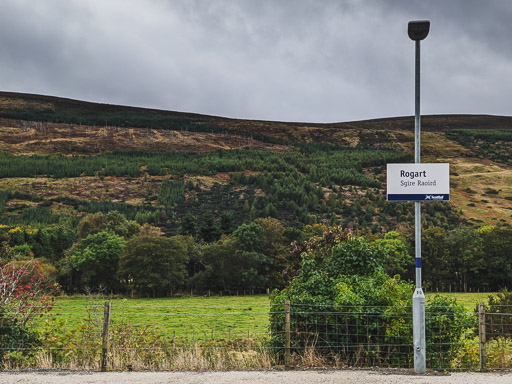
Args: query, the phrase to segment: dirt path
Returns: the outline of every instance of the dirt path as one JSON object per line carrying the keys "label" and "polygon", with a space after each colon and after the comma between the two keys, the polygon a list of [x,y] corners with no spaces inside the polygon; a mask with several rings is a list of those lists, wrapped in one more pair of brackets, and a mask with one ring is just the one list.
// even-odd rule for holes
{"label": "dirt path", "polygon": [[90,372],[60,372],[56,371],[44,372],[0,372],[0,384],[23,384],[27,383],[48,384],[103,384],[110,383],[121,384],[125,383],[156,384],[170,383],[177,384],[199,384],[204,383],[227,384],[279,384],[283,383],[304,384],[421,384],[508,384],[512,383],[512,373],[456,373],[446,374],[438,373],[419,376],[406,373],[398,373],[387,371],[349,371],[328,370],[324,371],[301,371],[285,372],[281,371],[201,372],[131,372],[94,373]]}

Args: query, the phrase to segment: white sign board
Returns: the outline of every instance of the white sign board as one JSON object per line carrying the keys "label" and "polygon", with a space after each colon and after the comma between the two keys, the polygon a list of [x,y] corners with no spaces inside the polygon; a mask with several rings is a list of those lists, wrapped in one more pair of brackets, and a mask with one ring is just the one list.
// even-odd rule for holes
{"label": "white sign board", "polygon": [[449,163],[409,163],[405,164],[387,164],[387,201],[446,201],[450,199],[449,167]]}

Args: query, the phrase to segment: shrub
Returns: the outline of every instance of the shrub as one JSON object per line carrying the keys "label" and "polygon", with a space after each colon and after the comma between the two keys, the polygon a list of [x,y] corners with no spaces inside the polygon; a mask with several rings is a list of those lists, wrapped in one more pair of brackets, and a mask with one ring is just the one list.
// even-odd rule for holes
{"label": "shrub", "polygon": [[12,317],[12,313],[6,311],[0,307],[0,366],[7,359],[13,360],[30,359],[34,351],[33,349],[41,344],[38,334],[26,327],[20,326]]}
{"label": "shrub", "polygon": [[11,259],[25,259],[34,256],[31,248],[28,244],[24,244],[22,245],[18,245],[11,247],[7,250],[7,256]]}
{"label": "shrub", "polygon": [[[490,294],[488,298],[488,305],[486,305],[486,335],[489,340],[507,336],[512,336],[512,323],[510,320],[510,314],[512,311],[512,291],[508,291],[506,288],[495,294]],[[477,312],[478,308],[474,311]]]}
{"label": "shrub", "polygon": [[462,305],[457,304],[456,299],[452,298],[436,295],[427,302],[425,315],[427,346],[427,357],[431,362],[432,366],[443,368],[449,366],[449,364],[457,354],[459,348],[463,347],[463,339],[464,333],[474,328],[477,324],[477,317],[469,313],[467,313]]}
{"label": "shrub", "polygon": [[[362,237],[338,236],[325,232],[322,238],[314,237],[302,246],[302,262],[297,275],[286,289],[274,292],[271,301],[272,306],[271,317],[272,345],[279,351],[284,345],[284,301],[291,300],[291,336],[292,348],[297,352],[304,352],[311,348],[324,355],[346,364],[364,366],[372,365],[411,366],[413,357],[412,340],[412,301],[413,285],[403,281],[397,275],[393,278],[386,274],[383,266],[389,261],[385,248],[370,243]],[[466,314],[462,306],[457,305],[455,300],[436,297],[426,305],[426,325],[429,332],[427,342],[430,346],[426,353],[431,365],[437,367],[447,359],[451,359],[465,331],[474,325],[474,316]],[[329,244],[329,238],[336,240]]]}
{"label": "shrub", "polygon": [[34,352],[32,348],[39,345],[39,336],[29,327],[32,320],[43,316],[52,310],[54,303],[53,297],[48,294],[53,293],[59,288],[46,280],[40,270],[39,262],[32,260],[3,263],[0,259],[0,342],[1,348],[0,363],[9,356],[18,358],[29,356]]}

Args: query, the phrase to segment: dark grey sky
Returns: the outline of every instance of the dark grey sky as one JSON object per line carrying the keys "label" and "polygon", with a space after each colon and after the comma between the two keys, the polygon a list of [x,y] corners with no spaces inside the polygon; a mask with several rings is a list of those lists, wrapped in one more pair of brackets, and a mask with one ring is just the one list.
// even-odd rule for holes
{"label": "dark grey sky", "polygon": [[466,113],[512,115],[512,0],[164,0],[2,0],[0,6],[0,90],[45,94],[115,104],[133,105],[232,117],[273,120],[322,122],[344,121],[414,114],[414,44],[406,35],[409,20],[426,19],[431,20],[431,33],[422,44],[422,114]]}

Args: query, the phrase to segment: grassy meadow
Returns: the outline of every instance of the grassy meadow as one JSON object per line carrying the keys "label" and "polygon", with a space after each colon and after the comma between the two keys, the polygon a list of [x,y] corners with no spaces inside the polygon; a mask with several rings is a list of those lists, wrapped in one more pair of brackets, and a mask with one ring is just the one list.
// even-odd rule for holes
{"label": "grassy meadow", "polygon": [[[52,313],[61,327],[72,329],[77,327],[86,320],[91,324],[101,329],[103,316],[104,302],[111,302],[111,318],[113,324],[124,325],[130,325],[134,327],[147,327],[169,339],[175,338],[176,342],[187,342],[205,340],[226,341],[238,339],[257,339],[261,340],[266,339],[269,325],[270,300],[265,294],[255,296],[238,296],[186,297],[149,299],[150,298],[136,299],[80,296],[60,297],[56,299],[55,307]],[[489,293],[441,293],[441,295],[455,298],[468,311],[472,311],[479,302],[487,302]],[[427,300],[436,294],[426,293]]]}
{"label": "grassy meadow", "polygon": [[128,324],[135,327],[149,327],[168,338],[176,338],[176,341],[188,342],[196,340],[223,340],[227,341],[241,338],[260,339],[266,338],[268,329],[270,304],[268,296],[231,296],[195,297],[127,299],[100,297],[74,296],[57,298],[53,312],[55,316],[63,326],[72,328],[77,326],[86,319],[99,327],[102,323],[104,306],[105,301],[111,302],[111,318],[113,324]]}
{"label": "grassy meadow", "polygon": [[[488,298],[491,293],[482,293],[484,292],[476,293],[453,292],[451,293],[439,293],[441,296],[453,298],[457,299],[457,303],[463,305],[467,311],[473,311],[477,305],[481,302],[488,303]],[[426,298],[427,300],[435,295],[435,293],[427,293]]]}
{"label": "grassy meadow", "polygon": [[[33,357],[34,361],[15,354],[4,362],[4,366],[14,369],[31,367],[69,369],[100,369],[104,302],[109,301],[112,307],[111,313],[109,369],[124,371],[129,364],[134,370],[189,370],[266,369],[283,364],[272,351],[273,347],[265,342],[268,338],[270,303],[269,296],[261,296],[184,297],[149,299],[132,299],[103,296],[80,296],[58,297],[49,318],[43,317],[39,323],[44,348],[39,349]],[[478,339],[470,332],[469,337],[460,348],[456,359],[444,368],[465,369],[476,369],[478,365]],[[507,368],[510,354],[509,343],[498,346],[488,344],[489,367]],[[312,351],[293,356],[293,365],[300,367],[330,366],[333,362]],[[489,293],[446,293],[441,295],[456,298],[470,313],[478,302],[487,301]],[[436,294],[427,293],[427,301]]]}

